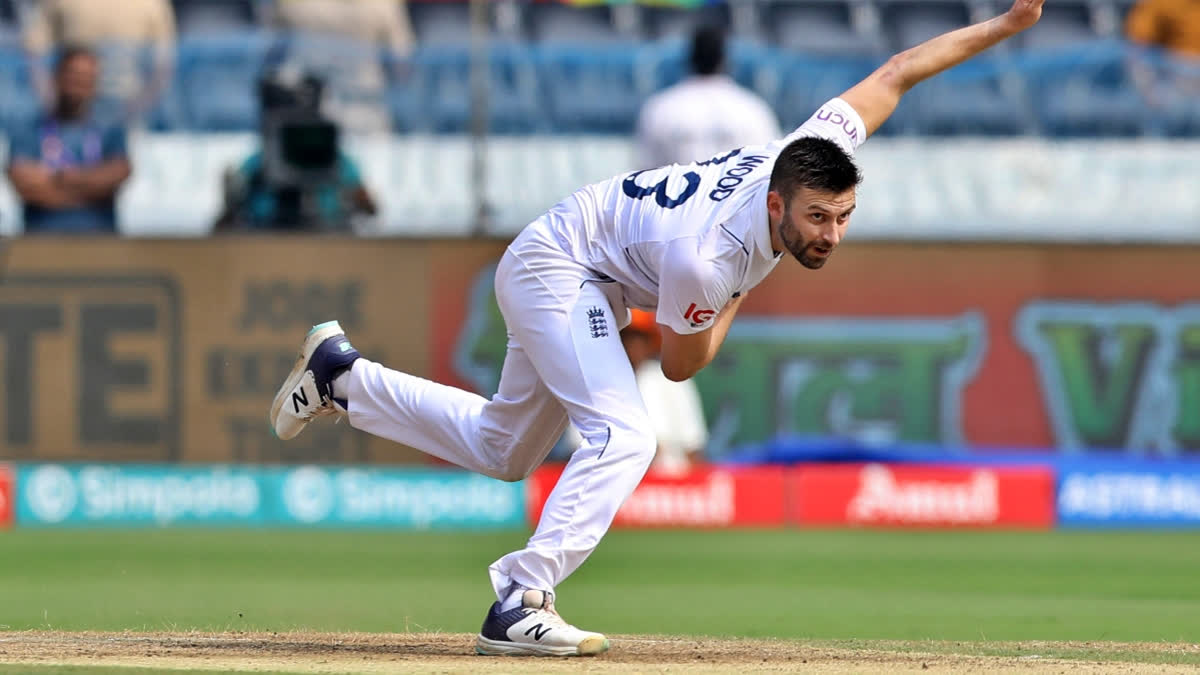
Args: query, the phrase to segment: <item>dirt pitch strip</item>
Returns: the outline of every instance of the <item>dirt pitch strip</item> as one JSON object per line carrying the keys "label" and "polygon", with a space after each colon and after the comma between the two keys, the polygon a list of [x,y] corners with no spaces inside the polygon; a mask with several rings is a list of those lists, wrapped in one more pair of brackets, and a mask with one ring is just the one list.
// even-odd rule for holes
{"label": "dirt pitch strip", "polygon": [[473,656],[473,634],[264,633],[114,633],[29,631],[0,633],[0,672],[6,664],[146,667],[187,671],[342,673],[663,672],[698,673],[789,672],[846,673],[905,672],[1016,672],[1090,673],[1195,672],[1200,661],[1200,645],[1181,643],[1049,643],[860,642],[810,643],[797,641],[640,636],[613,636],[610,653],[587,659],[489,657]]}

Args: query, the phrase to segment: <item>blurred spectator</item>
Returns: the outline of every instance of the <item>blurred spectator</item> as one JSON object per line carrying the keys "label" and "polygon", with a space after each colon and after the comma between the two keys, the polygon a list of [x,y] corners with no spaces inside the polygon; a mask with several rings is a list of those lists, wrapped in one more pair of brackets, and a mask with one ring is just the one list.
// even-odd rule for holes
{"label": "blurred spectator", "polygon": [[[98,92],[98,107],[123,122],[138,119],[157,102],[169,83],[174,64],[175,40],[175,19],[169,0],[39,0],[27,26],[25,40],[34,68],[35,84],[43,101],[48,104],[50,100],[49,76],[41,66],[47,54],[66,44],[90,47],[100,55],[102,76]],[[142,68],[143,54],[148,48],[152,53],[152,71],[147,77]]]}
{"label": "blurred spectator", "polygon": [[322,112],[324,84],[320,79],[287,66],[266,76],[260,84],[262,148],[226,174],[224,182],[225,204],[215,229],[351,231],[357,215],[376,215],[376,205],[365,187],[356,163],[341,150],[339,126]]}
{"label": "blurred spectator", "polygon": [[1140,0],[1129,12],[1126,22],[1126,30],[1130,39],[1141,44],[1164,47],[1175,54],[1200,59],[1200,3],[1196,0]]}
{"label": "blurred spectator", "polygon": [[[666,473],[684,473],[692,465],[702,462],[704,449],[708,442],[708,435],[698,390],[693,380],[674,382],[665,377],[658,357],[661,347],[661,335],[653,313],[632,309],[632,323],[621,332],[622,341],[635,373],[638,387],[650,417],[654,424],[658,445],[652,469]],[[571,449],[577,448],[582,440],[574,426],[569,426],[566,442]]]}
{"label": "blurred spectator", "polygon": [[391,130],[391,121],[386,99],[386,91],[400,61],[410,54],[414,40],[405,0],[276,0],[273,22],[280,28],[294,33],[287,57],[289,61],[322,75],[336,87],[329,102],[330,111],[345,130],[357,133]]}
{"label": "blurred spectator", "polygon": [[24,204],[25,232],[116,232],[115,196],[132,171],[126,152],[126,137],[124,128],[96,121],[91,106],[96,94],[99,65],[96,55],[85,47],[71,47],[63,50],[55,70],[55,105],[29,128],[12,133],[8,177]]}
{"label": "blurred spectator", "polygon": [[1162,108],[1188,108],[1200,116],[1200,0],[1140,0],[1130,11],[1126,20],[1126,33],[1130,40],[1143,46],[1163,48],[1167,54],[1176,58],[1163,61],[1150,58],[1138,58],[1133,63],[1133,76],[1138,87],[1151,105]]}
{"label": "blurred spectator", "polygon": [[647,168],[705,160],[739,146],[767,143],[781,136],[778,119],[768,105],[756,94],[740,86],[723,71],[725,66],[725,36],[719,28],[706,26],[698,29],[693,35],[689,58],[692,75],[683,81],[651,97],[641,110],[637,124],[639,168]]}

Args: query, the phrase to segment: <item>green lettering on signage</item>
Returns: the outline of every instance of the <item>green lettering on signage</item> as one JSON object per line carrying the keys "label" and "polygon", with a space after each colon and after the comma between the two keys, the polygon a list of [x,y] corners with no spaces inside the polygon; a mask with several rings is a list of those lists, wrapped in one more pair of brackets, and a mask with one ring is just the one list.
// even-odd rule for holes
{"label": "green lettering on signage", "polygon": [[1084,445],[1102,448],[1120,447],[1128,439],[1137,395],[1156,336],[1152,325],[1116,325],[1110,338],[1115,344],[1108,359],[1101,357],[1101,332],[1095,325],[1066,323],[1045,323],[1040,326],[1040,330],[1055,360],[1072,423]]}
{"label": "green lettering on signage", "polygon": [[1145,303],[1107,304],[1067,301],[1039,301],[1027,305],[1017,314],[1016,331],[1018,339],[1034,360],[1058,446],[1070,448],[1170,448],[1173,402],[1166,398],[1174,325],[1169,312]]}
{"label": "green lettering on signage", "polygon": [[[695,377],[717,451],[732,444],[767,440],[779,433],[855,436],[869,434],[880,440],[961,443],[961,392],[982,357],[984,329],[982,318],[972,313],[950,319],[838,319],[806,320],[739,317],[715,362]],[[454,369],[479,393],[488,397],[496,391],[507,346],[505,326],[493,294],[494,265],[481,270],[472,289],[467,318],[454,353]]]}
{"label": "green lettering on signage", "polygon": [[870,435],[892,441],[925,442],[960,442],[958,413],[961,391],[978,355],[981,330],[970,321],[957,324],[953,321],[823,320],[814,322],[756,319],[749,325],[736,322],[716,363],[696,376],[710,424],[732,432],[725,441],[733,444],[766,440],[778,434],[855,437]]}
{"label": "green lettering on signage", "polygon": [[1192,450],[1200,450],[1200,324],[1183,325],[1180,330],[1177,360],[1174,373],[1178,390],[1177,420],[1174,429],[1175,440],[1181,448]]}

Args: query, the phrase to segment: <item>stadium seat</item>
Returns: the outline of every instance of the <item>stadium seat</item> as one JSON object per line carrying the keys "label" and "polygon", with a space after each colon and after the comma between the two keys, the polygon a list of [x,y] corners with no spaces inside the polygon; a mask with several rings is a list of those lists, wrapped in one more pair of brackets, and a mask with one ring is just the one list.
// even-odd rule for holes
{"label": "stadium seat", "polygon": [[396,73],[393,81],[386,91],[386,104],[390,112],[393,132],[401,134],[430,131],[432,126],[427,107],[426,69],[418,60],[423,48],[418,48],[415,54],[403,57],[403,62],[399,64],[390,61],[393,57],[385,55],[384,59],[388,62],[388,69]]}
{"label": "stadium seat", "polygon": [[1065,137],[1126,137],[1143,135],[1147,132],[1148,116],[1146,108],[1139,95],[1132,91],[1099,91],[1092,89],[1083,79],[1059,84],[1058,93],[1045,104],[1042,115],[1044,132],[1052,136]]}
{"label": "stadium seat", "polygon": [[245,30],[255,26],[256,18],[253,0],[175,0],[174,5],[178,30],[180,34],[221,32],[231,30]]}
{"label": "stadium seat", "polygon": [[876,64],[873,59],[838,56],[820,56],[809,54],[789,54],[775,57],[783,61],[779,69],[777,93],[763,92],[775,110],[785,131],[793,129],[802,124],[826,101],[839,95],[869,74]]}
{"label": "stadium seat", "polygon": [[970,19],[969,7],[963,2],[952,0],[898,0],[884,4],[880,8],[880,16],[881,24],[887,32],[885,36],[888,41],[887,52],[894,53],[909,48],[943,33],[960,28],[969,23]]}
{"label": "stadium seat", "polygon": [[1161,131],[1163,135],[1175,137],[1200,138],[1200,100],[1194,97],[1186,97],[1175,101],[1166,107],[1162,114]]}
{"label": "stadium seat", "polygon": [[857,31],[852,22],[850,5],[840,2],[825,2],[818,0],[811,2],[779,2],[768,7],[765,11],[765,19],[776,45],[788,51],[834,56],[841,55],[852,57],[881,54],[885,46]]}
{"label": "stadium seat", "polygon": [[1036,25],[1019,36],[1015,44],[1025,49],[1040,49],[1053,48],[1092,41],[1098,38],[1091,25],[1090,16],[1091,9],[1086,2],[1065,2],[1049,3],[1043,9],[1043,16]]}
{"label": "stadium seat", "polygon": [[730,8],[725,4],[707,6],[697,9],[690,9],[659,7],[643,7],[640,16],[643,36],[652,40],[671,40],[688,38],[699,25],[706,25],[728,27],[732,24]]}
{"label": "stadium seat", "polygon": [[653,70],[653,63],[642,63],[649,53],[630,44],[619,48],[543,45],[539,50],[539,71],[556,129],[564,132],[619,133],[632,133],[640,106],[652,88],[642,75]]}
{"label": "stadium seat", "polygon": [[150,130],[162,132],[168,132],[181,131],[187,128],[189,120],[182,96],[178,73],[176,73],[160,97],[146,114],[145,123]]}
{"label": "stadium seat", "polygon": [[[506,134],[549,130],[549,122],[537,98],[538,84],[536,67],[527,49],[494,44],[489,50],[488,83],[488,128],[491,133]],[[428,123],[417,125],[425,130],[441,133],[466,133],[470,131],[472,100],[469,51],[464,48],[440,48],[430,47],[421,49],[416,58],[422,72],[419,90],[429,117]],[[402,112],[393,106],[393,114]]]}
{"label": "stadium seat", "polygon": [[[1012,74],[1004,49],[998,49],[934,78],[909,94],[882,132],[939,135],[1012,135],[1027,132],[1034,127],[1033,113],[1028,104],[1020,78]],[[964,2],[945,0],[899,0],[884,4],[880,10],[882,25],[886,27],[890,40],[889,52],[897,52],[971,23],[981,10]]]}
{"label": "stadium seat", "polygon": [[180,89],[180,97],[187,114],[190,127],[198,131],[244,131],[257,129],[258,120],[257,84],[271,47],[276,43],[273,35],[260,31],[233,33],[206,33],[187,36],[181,43],[177,69]]}
{"label": "stadium seat", "polygon": [[[471,39],[471,18],[469,5],[465,2],[439,3],[409,3],[409,13],[414,29],[417,45],[468,45]],[[512,44],[522,40],[520,21],[521,13],[518,5],[510,0],[489,2],[487,21],[489,41]]]}
{"label": "stadium seat", "polygon": [[555,4],[536,4],[529,7],[528,21],[530,28],[529,33],[536,42],[544,44],[564,44],[613,43],[627,39],[616,30],[610,8],[606,6],[592,7],[572,7]]}
{"label": "stadium seat", "polygon": [[437,44],[466,44],[470,38],[470,6],[465,3],[411,3],[408,7],[417,43],[422,45]]}
{"label": "stadium seat", "polygon": [[1067,45],[1048,51],[1028,49],[1020,53],[1020,69],[1028,82],[1041,119],[1043,133],[1059,136],[1135,136],[1149,131],[1150,113],[1129,78],[1125,63],[1126,53],[1124,46],[1117,42],[1092,41],[1073,46]]}
{"label": "stadium seat", "polygon": [[1019,82],[1006,82],[1002,75],[991,73],[949,73],[922,84],[921,89],[910,94],[915,105],[910,123],[916,133],[927,135],[1007,136],[1027,133],[1036,129],[1033,115]]}

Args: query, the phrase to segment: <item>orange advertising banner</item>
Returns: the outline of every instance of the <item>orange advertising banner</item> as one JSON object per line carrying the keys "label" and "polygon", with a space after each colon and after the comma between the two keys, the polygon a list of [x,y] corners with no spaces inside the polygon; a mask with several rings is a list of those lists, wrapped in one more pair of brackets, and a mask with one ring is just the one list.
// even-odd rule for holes
{"label": "orange advertising banner", "polygon": [[[1200,450],[1200,247],[859,244],[850,241],[818,272],[785,260],[767,281],[750,292],[718,358],[696,377],[712,438],[710,457],[781,435],[856,437],[866,442],[1054,448],[1118,448],[1170,454]],[[492,274],[506,242],[494,240],[394,240],[288,237],[227,237],[202,240],[142,240],[29,237],[5,244],[0,290],[1,460],[223,461],[248,462],[426,462],[425,455],[323,420],[295,441],[282,443],[269,434],[266,410],[309,325],[338,318],[362,354],[394,368],[489,395],[496,389],[507,337],[493,294]]]}
{"label": "orange advertising banner", "polygon": [[[851,240],[818,272],[786,260],[746,298],[716,361],[696,376],[712,438],[709,454],[715,458],[734,448],[784,435],[853,438],[864,442],[1081,449],[1132,449],[1172,454],[1200,449],[1200,247],[1002,245],[992,244],[856,244]],[[476,248],[456,266],[441,265],[432,287],[436,316],[431,364],[434,377],[485,393],[494,392],[505,345],[504,327],[490,290],[495,259]]]}

